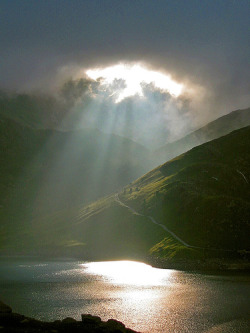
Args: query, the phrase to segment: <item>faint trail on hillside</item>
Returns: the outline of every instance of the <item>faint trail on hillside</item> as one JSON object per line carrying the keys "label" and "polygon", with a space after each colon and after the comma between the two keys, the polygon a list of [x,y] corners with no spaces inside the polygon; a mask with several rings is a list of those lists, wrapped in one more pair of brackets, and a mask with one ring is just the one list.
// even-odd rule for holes
{"label": "faint trail on hillside", "polygon": [[237,171],[241,176],[242,174],[242,176],[247,184],[249,184],[249,183],[246,177],[241,171],[237,170]]}
{"label": "faint trail on hillside", "polygon": [[182,244],[187,247],[192,248],[197,248],[199,247],[192,246],[188,244],[180,238],[174,233],[170,230],[164,225],[157,222],[152,216],[144,215],[139,213],[131,207],[123,203],[120,199],[118,194],[115,194],[115,199],[119,204],[133,212],[135,214],[139,216],[145,217],[149,219],[153,223],[157,225],[166,231],[170,234],[177,240]]}
{"label": "faint trail on hillside", "polygon": [[228,249],[210,248],[200,247],[191,245],[187,243],[170,230],[164,225],[159,223],[151,216],[142,214],[137,212],[136,210],[122,202],[119,197],[119,195],[117,192],[114,197],[116,202],[120,204],[122,206],[130,210],[133,214],[144,217],[148,218],[151,222],[157,225],[169,233],[169,234],[183,245],[189,248],[197,249],[202,250],[210,250],[219,251],[232,252],[236,252],[233,250]]}

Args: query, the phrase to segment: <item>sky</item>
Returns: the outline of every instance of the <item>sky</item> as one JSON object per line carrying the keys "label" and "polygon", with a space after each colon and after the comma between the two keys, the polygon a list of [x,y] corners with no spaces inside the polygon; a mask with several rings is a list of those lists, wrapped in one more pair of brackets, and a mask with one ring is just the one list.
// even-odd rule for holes
{"label": "sky", "polygon": [[[182,134],[235,109],[250,107],[249,85],[250,67],[249,24],[250,2],[243,0],[234,1],[230,0],[181,0],[177,1],[159,0],[87,0],[83,1],[71,0],[52,1],[44,0],[30,1],[0,0],[0,43],[1,47],[0,68],[0,89],[21,92],[54,92],[64,86],[66,81],[83,79],[88,81],[86,70],[103,69],[123,64],[130,68],[139,64],[142,68],[165,75],[175,83],[184,86],[181,96],[173,96],[168,89],[164,89],[151,80],[138,82],[141,90],[133,95],[121,94],[121,89],[128,82],[120,76],[107,84],[98,82],[98,88],[93,89],[93,82],[90,82],[92,96],[91,107],[99,110],[126,110],[133,105],[133,118],[141,118],[144,114],[147,122],[143,125],[139,136],[143,137],[142,133],[150,130],[150,126],[165,128],[170,139],[174,139]],[[82,97],[79,105],[79,96],[74,108],[88,110]],[[114,131],[120,132],[120,127]]]}

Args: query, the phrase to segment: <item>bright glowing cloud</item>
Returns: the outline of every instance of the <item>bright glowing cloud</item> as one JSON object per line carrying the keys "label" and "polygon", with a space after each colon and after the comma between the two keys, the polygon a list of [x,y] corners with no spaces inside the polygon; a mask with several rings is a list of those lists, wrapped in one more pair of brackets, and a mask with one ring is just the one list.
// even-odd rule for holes
{"label": "bright glowing cloud", "polygon": [[107,85],[111,85],[115,80],[122,80],[126,83],[126,87],[117,91],[112,94],[117,96],[115,102],[118,103],[127,97],[137,95],[143,97],[142,84],[154,84],[156,88],[166,91],[172,95],[172,96],[177,97],[181,94],[183,89],[183,85],[178,83],[171,79],[171,77],[160,72],[149,70],[145,68],[138,64],[133,65],[119,64],[118,65],[110,66],[111,67],[90,69],[85,72],[91,79],[96,80],[99,78],[103,78],[103,84]]}

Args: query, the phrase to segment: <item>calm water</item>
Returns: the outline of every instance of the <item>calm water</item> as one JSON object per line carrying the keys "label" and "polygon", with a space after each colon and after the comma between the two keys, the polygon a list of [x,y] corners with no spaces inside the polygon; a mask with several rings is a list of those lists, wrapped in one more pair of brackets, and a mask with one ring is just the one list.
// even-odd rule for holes
{"label": "calm water", "polygon": [[244,274],[224,275],[205,275],[168,270],[156,269],[141,263],[131,262],[112,262],[90,263],[67,261],[49,261],[37,262],[32,259],[0,259],[0,299],[11,306],[14,311],[36,318],[48,320],[53,320],[70,316],[80,320],[81,313],[89,313],[100,316],[104,320],[114,318],[123,322],[129,327],[142,332],[176,332],[181,333],[188,332],[231,333],[250,332],[250,324],[247,318],[250,313],[250,279]]}

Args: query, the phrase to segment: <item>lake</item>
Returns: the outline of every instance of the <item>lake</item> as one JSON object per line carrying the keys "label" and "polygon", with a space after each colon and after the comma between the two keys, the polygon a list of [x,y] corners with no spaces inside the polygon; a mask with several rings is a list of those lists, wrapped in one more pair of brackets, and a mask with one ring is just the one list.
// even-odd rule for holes
{"label": "lake", "polygon": [[104,321],[113,318],[121,321],[128,327],[143,332],[174,332],[178,333],[203,332],[216,333],[228,332],[233,333],[250,332],[249,316],[250,312],[250,280],[248,275],[244,273],[226,273],[218,275],[202,274],[165,269],[158,269],[142,263],[127,261],[104,262],[92,263],[68,260],[46,261],[30,258],[0,258],[0,299],[11,306],[14,311],[34,318],[51,321],[57,319],[62,319],[69,316],[80,320],[82,312],[100,316]]}

